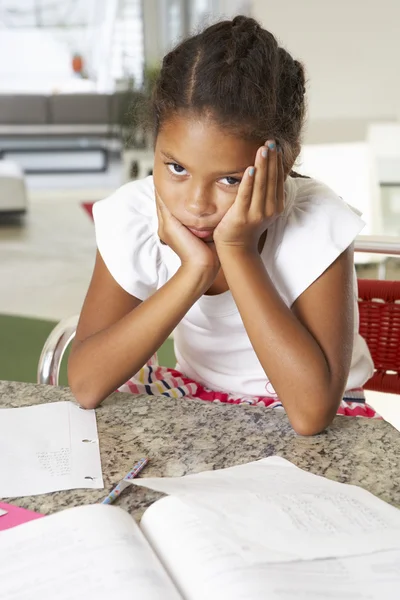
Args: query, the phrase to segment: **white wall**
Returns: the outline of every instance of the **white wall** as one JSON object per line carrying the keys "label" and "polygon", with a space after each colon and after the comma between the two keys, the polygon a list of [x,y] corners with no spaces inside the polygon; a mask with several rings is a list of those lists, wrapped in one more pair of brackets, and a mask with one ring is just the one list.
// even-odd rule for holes
{"label": "white wall", "polygon": [[13,92],[50,93],[54,88],[58,88],[63,82],[73,80],[74,76],[71,61],[71,56],[66,45],[54,37],[51,32],[32,29],[18,29],[1,30],[0,41],[0,92]]}
{"label": "white wall", "polygon": [[251,10],[251,6],[252,4],[251,0],[211,0],[211,4],[214,8],[214,13],[231,18],[238,14],[243,14],[247,15]]}
{"label": "white wall", "polygon": [[274,0],[252,0],[252,13],[264,26],[277,36],[282,44],[306,66],[309,80],[308,105],[311,124],[316,121],[347,120],[355,125],[357,121],[400,119],[400,0],[296,0],[281,2]]}

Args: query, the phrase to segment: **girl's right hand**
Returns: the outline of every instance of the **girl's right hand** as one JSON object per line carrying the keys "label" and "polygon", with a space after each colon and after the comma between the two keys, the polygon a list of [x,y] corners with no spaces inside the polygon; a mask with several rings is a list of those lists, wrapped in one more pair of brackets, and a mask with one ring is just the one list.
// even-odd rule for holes
{"label": "girl's right hand", "polygon": [[193,268],[197,268],[210,276],[210,285],[214,280],[220,268],[220,264],[214,243],[207,243],[197,237],[175,217],[172,214],[162,200],[156,190],[156,203],[158,219],[158,233],[160,240],[170,247],[179,257],[183,266],[189,265]]}

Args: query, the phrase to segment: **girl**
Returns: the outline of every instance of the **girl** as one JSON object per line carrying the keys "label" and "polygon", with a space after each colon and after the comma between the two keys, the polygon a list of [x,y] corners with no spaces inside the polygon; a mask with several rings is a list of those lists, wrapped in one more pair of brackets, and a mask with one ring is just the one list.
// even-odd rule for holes
{"label": "girl", "polygon": [[[339,408],[345,392],[361,388],[374,369],[365,341],[359,335],[352,242],[364,225],[358,214],[321,182],[296,176],[291,170],[298,155],[304,115],[305,76],[302,65],[277,44],[275,37],[250,18],[239,16],[230,21],[220,22],[183,42],[165,57],[153,97],[155,132],[154,176],[127,184],[94,207],[98,252],[92,280],[85,300],[69,362],[69,382],[80,405],[93,409],[115,389],[228,402],[284,406],[294,430],[306,436],[318,433],[329,425]],[[173,330],[177,363],[176,370],[163,369],[149,360]]]}

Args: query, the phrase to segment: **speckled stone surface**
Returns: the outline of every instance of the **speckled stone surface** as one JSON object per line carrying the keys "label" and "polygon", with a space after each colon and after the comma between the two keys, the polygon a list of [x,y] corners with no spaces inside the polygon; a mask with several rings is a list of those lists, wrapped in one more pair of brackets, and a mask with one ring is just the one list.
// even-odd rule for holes
{"label": "speckled stone surface", "polygon": [[[338,416],[327,431],[317,436],[307,438],[296,435],[292,429],[285,414],[276,410],[259,407],[232,406],[209,403],[115,393],[96,410],[105,490],[74,490],[29,497],[6,499],[10,503],[46,514],[73,506],[99,502],[130,469],[140,457],[149,456],[151,461],[141,476],[175,476],[232,466],[272,455],[278,455],[309,471],[338,481],[361,486],[388,502],[400,507],[400,433],[385,421]],[[10,382],[0,382],[0,408],[28,406],[45,402],[74,401],[71,392],[66,388]],[[144,510],[161,494],[133,486],[125,490],[117,504],[139,519]]]}

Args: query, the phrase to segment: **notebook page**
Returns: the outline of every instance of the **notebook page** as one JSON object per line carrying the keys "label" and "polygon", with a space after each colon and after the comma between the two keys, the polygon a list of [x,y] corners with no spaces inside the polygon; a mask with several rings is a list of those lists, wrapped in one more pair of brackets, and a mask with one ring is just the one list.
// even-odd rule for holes
{"label": "notebook page", "polygon": [[68,489],[87,488],[103,489],[103,484],[95,410],[83,410],[73,402],[57,402],[18,408],[0,409],[0,498],[27,496]]}
{"label": "notebook page", "polygon": [[104,600],[116,597],[144,600],[183,600],[180,596],[138,527],[129,514],[118,508],[104,505],[94,505],[70,509],[5,531],[0,534],[0,600],[68,600],[82,598]]}
{"label": "notebook page", "polygon": [[249,564],[241,554],[234,551],[231,546],[220,539],[206,523],[178,498],[170,496],[155,503],[147,510],[142,519],[141,528],[164,564],[182,595],[189,600],[219,600],[224,597],[233,600],[362,600],[398,600],[400,585],[400,549],[361,556],[308,561],[274,563],[260,560]]}
{"label": "notebook page", "polygon": [[230,468],[174,478],[144,478],[132,480],[132,484],[144,486],[178,496],[192,509],[238,552],[242,553],[250,564],[261,557],[265,560],[274,561],[325,558],[371,553],[382,550],[400,549],[400,511],[377,498],[362,488],[338,483],[303,471],[277,456]]}

